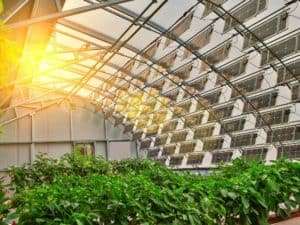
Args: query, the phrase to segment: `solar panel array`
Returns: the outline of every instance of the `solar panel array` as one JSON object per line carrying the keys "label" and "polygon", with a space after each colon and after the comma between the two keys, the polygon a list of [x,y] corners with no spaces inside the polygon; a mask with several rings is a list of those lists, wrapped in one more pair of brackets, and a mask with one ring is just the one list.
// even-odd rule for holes
{"label": "solar panel array", "polygon": [[[258,159],[268,161],[284,157],[299,159],[300,155],[300,135],[299,110],[300,88],[298,84],[300,62],[299,58],[300,42],[300,30],[291,22],[290,8],[284,5],[275,12],[270,5],[270,1],[264,0],[250,0],[232,7],[229,11],[230,15],[225,13],[222,19],[218,14],[228,2],[223,0],[211,5],[207,2],[185,16],[171,31],[175,36],[179,38],[189,32],[194,32],[186,42],[187,46],[179,46],[170,38],[161,38],[150,46],[141,59],[146,62],[151,58],[157,59],[157,67],[149,67],[136,62],[129,71],[135,74],[135,78],[155,90],[163,96],[170,100],[168,107],[162,107],[161,103],[148,96],[144,96],[144,105],[141,109],[141,115],[133,124],[126,120],[126,116],[115,120],[116,124],[121,122],[126,123],[125,132],[133,132],[133,138],[138,141],[140,150],[146,152],[148,157],[157,160],[170,166],[184,168],[213,166],[221,162],[229,162],[235,158],[242,156],[249,159]],[[195,32],[192,24],[205,19],[213,21]],[[201,60],[195,56],[195,52],[201,53]],[[144,111],[149,106],[153,107],[154,111]],[[195,16],[197,12],[202,12],[201,17]],[[220,34],[217,29],[222,30]]]}

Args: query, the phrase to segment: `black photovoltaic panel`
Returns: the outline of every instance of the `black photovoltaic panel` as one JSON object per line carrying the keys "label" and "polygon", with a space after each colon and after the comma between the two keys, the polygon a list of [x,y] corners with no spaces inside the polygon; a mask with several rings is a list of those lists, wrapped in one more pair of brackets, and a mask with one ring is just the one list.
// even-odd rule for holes
{"label": "black photovoltaic panel", "polygon": [[278,159],[282,158],[295,159],[300,159],[300,145],[298,144],[299,145],[282,146],[278,148],[278,153],[277,157]]}
{"label": "black photovoltaic panel", "polygon": [[252,148],[254,149],[250,149],[244,150],[242,152],[242,157],[248,160],[257,160],[264,161],[266,157],[266,155],[268,151],[268,149],[266,148]]}
{"label": "black photovoltaic panel", "polygon": [[146,126],[148,122],[149,118],[142,118],[144,119],[140,119],[137,123],[136,125],[137,129],[143,129],[145,126],[146,128]]}
{"label": "black photovoltaic panel", "polygon": [[[277,74],[278,74],[277,82],[279,83],[291,80],[292,78],[293,80],[293,75],[297,77],[299,80],[300,76],[300,60],[290,63],[287,65],[288,69],[288,70],[285,68],[286,67],[282,67],[278,68]],[[292,74],[289,72],[288,71],[289,69],[290,72],[291,70]]]}
{"label": "black photovoltaic panel", "polygon": [[171,141],[169,142],[174,143],[185,141],[187,137],[188,131],[182,131],[174,133],[173,132],[171,139]]}
{"label": "black photovoltaic panel", "polygon": [[203,115],[203,113],[198,113],[196,114],[185,116],[185,125],[183,126],[191,128],[192,127],[200,125],[202,121]]}
{"label": "black photovoltaic panel", "polygon": [[247,94],[256,91],[261,88],[261,85],[264,78],[264,77],[262,74],[257,76],[243,81],[235,84],[235,86],[239,91],[239,92],[235,89],[232,88],[232,93],[231,98],[234,98],[240,96],[240,92],[244,94]]}
{"label": "black photovoltaic panel", "polygon": [[180,147],[179,152],[182,153],[189,153],[194,151],[196,144],[195,142],[184,142],[180,144]]}
{"label": "black photovoltaic panel", "polygon": [[193,101],[189,100],[187,101],[186,101],[177,105],[178,107],[182,108],[188,113],[190,110],[191,104],[192,106],[192,102]]}
{"label": "black photovoltaic panel", "polygon": [[[220,46],[204,55],[204,60],[210,64],[216,64],[222,61],[227,58],[232,44],[230,43],[232,42],[226,42]],[[206,63],[202,62],[200,70],[202,72],[207,70],[208,69],[209,69],[208,65]]]}
{"label": "black photovoltaic panel", "polygon": [[176,76],[184,80],[188,78],[189,78],[191,72],[193,68],[193,62],[190,63],[180,68],[174,72],[174,76]]}
{"label": "black photovoltaic panel", "polygon": [[170,100],[176,101],[177,100],[178,92],[179,94],[179,89],[175,89],[173,90],[163,94],[162,95],[166,97],[172,99]]}
{"label": "black photovoltaic panel", "polygon": [[116,126],[123,123],[125,117],[123,116],[119,116],[121,117],[114,116],[114,122],[115,120],[114,125]]}
{"label": "black photovoltaic panel", "polygon": [[231,143],[231,147],[239,147],[251,145],[254,145],[256,141],[257,135],[256,133],[253,133],[249,134],[243,134],[235,136],[232,137]]}
{"label": "black photovoltaic panel", "polygon": [[159,79],[155,81],[150,83],[151,84],[147,84],[147,86],[154,88],[158,90],[162,90],[163,87],[165,83],[165,79]]}
{"label": "black photovoltaic panel", "polygon": [[134,127],[134,124],[129,124],[125,125],[124,129],[124,133],[127,133],[132,131]]}
{"label": "black photovoltaic panel", "polygon": [[141,138],[143,134],[143,131],[142,130],[134,132],[133,136],[133,140],[136,140]]}
{"label": "black photovoltaic panel", "polygon": [[143,140],[140,144],[140,149],[146,149],[150,147],[152,141],[150,140],[152,139],[147,139],[149,140]]}
{"label": "black photovoltaic panel", "polygon": [[208,77],[206,76],[202,77],[200,77],[200,78],[189,83],[188,85],[193,87],[199,91],[200,91],[204,90],[207,80],[208,82]]}
{"label": "black photovoltaic panel", "polygon": [[[198,97],[202,99],[201,100],[207,101],[207,103],[212,105],[217,103],[219,102],[219,98],[221,94],[221,91],[216,91],[218,92],[215,92],[208,94],[204,96],[199,95]],[[197,104],[199,105],[199,109],[203,108],[202,107],[201,104]]]}
{"label": "black photovoltaic panel", "polygon": [[232,121],[224,122],[221,127],[220,134],[225,134],[227,132],[231,132],[240,131],[244,129],[244,127],[246,120],[244,119],[241,119]]}
{"label": "black photovoltaic panel", "polygon": [[222,148],[224,140],[223,138],[217,138],[213,139],[205,140],[203,142],[203,150],[206,151],[210,151],[220,149]]}
{"label": "black photovoltaic panel", "polygon": [[[202,17],[204,17],[208,15],[216,8],[214,4],[210,3],[211,2],[204,1],[205,8],[203,12]],[[220,5],[224,4],[227,0],[210,0],[214,3],[218,5]]]}
{"label": "black photovoltaic panel", "polygon": [[169,165],[172,166],[177,166],[182,164],[183,156],[172,156],[170,159]]}
{"label": "black photovoltaic panel", "polygon": [[163,149],[162,155],[165,156],[169,155],[173,155],[174,154],[176,149],[176,145],[171,145],[167,146],[164,146]]}
{"label": "black photovoltaic panel", "polygon": [[287,25],[287,19],[288,15],[286,11],[267,21],[255,28],[251,30],[255,35],[256,37],[254,37],[251,33],[247,33],[245,36],[244,44],[243,45],[243,49],[245,49],[256,44],[258,42],[257,37],[256,39],[257,36],[260,40],[264,40],[286,29]]}
{"label": "black photovoltaic panel", "polygon": [[202,163],[204,156],[203,154],[191,154],[193,155],[189,155],[187,160],[187,164],[189,165],[193,165],[202,164]]}
{"label": "black photovoltaic panel", "polygon": [[[171,31],[169,32],[178,37],[181,35],[190,28],[191,23],[193,18],[194,12],[192,12],[189,14],[177,24],[174,28],[170,30]],[[172,40],[171,39],[167,39],[165,43],[165,47],[168,47],[172,42]]]}
{"label": "black photovoltaic panel", "polygon": [[165,157],[160,157],[162,158],[157,158],[156,161],[161,164],[164,165],[165,165],[167,158]]}
{"label": "black photovoltaic panel", "polygon": [[[278,94],[277,92],[273,92],[266,94],[256,97],[254,97],[250,99],[249,100],[255,108],[259,110],[260,109],[266,108],[268,107],[275,106],[276,102],[276,101]],[[244,108],[244,112],[249,112],[254,110],[252,106],[249,103],[245,102]]]}
{"label": "black photovoltaic panel", "polygon": [[147,137],[153,136],[157,134],[158,133],[159,125],[155,124],[151,126],[147,129],[146,136]]}
{"label": "black photovoltaic panel", "polygon": [[143,57],[147,59],[152,58],[155,54],[159,46],[160,42],[160,40],[159,40],[155,42],[142,54]]}
{"label": "black photovoltaic panel", "polygon": [[257,115],[256,123],[256,127],[260,127],[268,125],[273,125],[277,124],[286,123],[288,122],[290,113],[290,109],[280,109],[282,110],[270,111],[272,112],[262,113],[261,116]]}
{"label": "black photovoltaic panel", "polygon": [[297,45],[298,42],[299,44],[300,39],[300,35],[298,34],[299,35],[288,38],[285,40],[270,46],[271,51],[275,54],[271,54],[268,49],[266,49],[262,50],[261,57],[261,66],[263,66],[270,63],[276,59],[276,56],[282,59],[284,57],[297,52],[300,48],[300,44]]}
{"label": "black photovoltaic panel", "polygon": [[300,99],[300,87],[298,83],[296,86],[295,84],[292,88],[292,101],[297,101],[297,103]]}
{"label": "black photovoltaic panel", "polygon": [[215,152],[217,153],[213,153],[212,158],[212,163],[215,164],[223,163],[231,161],[231,160],[233,153],[231,152]]}
{"label": "black photovoltaic panel", "polygon": [[173,118],[177,118],[185,115],[189,113],[192,103],[192,101],[190,100],[186,101],[182,103],[181,103],[176,106],[175,107],[173,115]]}
{"label": "black photovoltaic panel", "polygon": [[146,155],[150,158],[154,158],[157,157],[160,150],[159,148],[154,148],[156,149],[152,149],[148,151],[148,155]]}
{"label": "black photovoltaic panel", "polygon": [[[244,58],[230,65],[225,67],[225,68],[220,69],[220,73],[229,80],[232,78],[233,78],[237,77],[241,75],[245,72],[248,60],[247,58]],[[223,77],[217,74],[217,76],[216,85],[225,83],[225,81]]]}
{"label": "black photovoltaic panel", "polygon": [[165,121],[167,115],[167,111],[163,111],[163,110],[159,112],[157,112],[153,115],[152,124],[159,124]]}
{"label": "black photovoltaic panel", "polygon": [[162,128],[161,133],[165,133],[175,130],[177,126],[178,122],[178,120],[172,120],[174,121],[170,121],[165,124]]}
{"label": "black photovoltaic panel", "polygon": [[207,137],[209,137],[213,135],[214,127],[215,126],[208,126],[204,127],[199,127],[194,130],[194,139],[201,139]]}
{"label": "black photovoltaic panel", "polygon": [[209,116],[208,120],[209,122],[221,119],[224,119],[230,117],[232,113],[232,111],[234,107],[234,105],[227,105],[225,106],[217,109],[213,109],[213,110],[209,112]]}
{"label": "black photovoltaic panel", "polygon": [[[211,26],[207,28],[199,33],[195,36],[187,43],[190,47],[192,49],[195,51],[196,51],[206,46],[210,41],[211,35],[213,32],[213,27]],[[183,58],[184,59],[190,56],[191,52],[189,50],[185,49],[184,51]]]}
{"label": "black photovoltaic panel", "polygon": [[177,56],[177,52],[175,51],[165,56],[160,59],[159,58],[158,64],[165,68],[167,68],[172,67],[174,63]]}
{"label": "black photovoltaic panel", "polygon": [[[261,12],[265,9],[267,4],[267,0],[250,0],[248,2],[232,12],[233,17],[237,19],[238,21],[242,23],[246,21],[255,16]],[[235,27],[239,25],[239,23],[231,17],[228,15],[225,16],[225,20],[224,31],[222,32],[227,32]]]}
{"label": "black photovoltaic panel", "polygon": [[271,143],[282,142],[286,141],[299,140],[300,138],[300,127],[298,126],[291,126],[293,127],[288,127],[273,129],[267,133],[267,143]]}
{"label": "black photovoltaic panel", "polygon": [[168,137],[167,135],[162,135],[164,136],[160,136],[156,137],[154,145],[155,146],[165,145],[167,141]]}
{"label": "black photovoltaic panel", "polygon": [[144,70],[140,73],[133,77],[143,82],[146,82],[147,81],[149,76],[150,76],[151,71],[150,68],[148,68]]}

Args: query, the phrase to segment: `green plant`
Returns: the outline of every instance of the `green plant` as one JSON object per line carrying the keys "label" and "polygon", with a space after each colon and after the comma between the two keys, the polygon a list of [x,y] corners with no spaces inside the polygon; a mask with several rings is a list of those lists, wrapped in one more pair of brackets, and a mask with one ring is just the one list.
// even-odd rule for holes
{"label": "green plant", "polygon": [[[271,210],[283,217],[288,216],[292,208],[296,207],[300,202],[300,164],[286,161],[280,161],[268,166],[260,162],[237,160],[230,166],[223,166],[209,176],[200,176],[192,174],[175,172],[155,162],[147,160],[127,160],[108,163],[99,158],[94,159],[74,153],[67,155],[60,160],[55,160],[41,157],[32,165],[19,170],[15,169],[11,171],[14,178],[19,177],[13,181],[14,185],[21,184],[23,189],[14,196],[14,202],[19,218],[19,224],[87,224],[170,225],[180,224],[185,225],[235,225],[262,225],[267,224],[268,214]],[[26,182],[22,183],[24,177]]]}
{"label": "green plant", "polygon": [[10,211],[11,207],[11,203],[10,199],[6,196],[5,192],[2,177],[0,180],[0,225],[7,225],[10,220],[13,216],[12,212],[11,214]]}
{"label": "green plant", "polygon": [[51,183],[56,177],[61,176],[66,176],[75,175],[84,176],[96,173],[97,174],[107,174],[111,173],[112,169],[109,163],[101,157],[83,156],[79,152],[75,152],[71,154],[67,154],[59,160],[47,157],[46,155],[39,155],[33,164],[27,164],[23,166],[19,167],[13,167],[9,168],[9,174],[11,178],[11,185],[15,190],[17,192],[23,191],[23,189],[30,188],[37,185],[47,183]]}

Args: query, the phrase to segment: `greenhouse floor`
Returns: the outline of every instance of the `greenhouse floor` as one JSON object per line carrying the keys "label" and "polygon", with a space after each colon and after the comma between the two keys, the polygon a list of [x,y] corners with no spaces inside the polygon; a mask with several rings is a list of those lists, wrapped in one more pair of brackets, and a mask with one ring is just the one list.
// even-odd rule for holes
{"label": "greenhouse floor", "polygon": [[295,217],[297,218],[294,218],[284,221],[277,223],[273,224],[276,225],[299,225],[300,223],[300,217]]}

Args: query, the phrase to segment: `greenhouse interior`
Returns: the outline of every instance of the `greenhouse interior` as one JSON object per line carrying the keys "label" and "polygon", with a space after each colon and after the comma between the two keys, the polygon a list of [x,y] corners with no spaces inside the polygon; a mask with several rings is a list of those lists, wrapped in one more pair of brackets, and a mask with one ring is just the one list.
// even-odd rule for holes
{"label": "greenhouse interior", "polygon": [[229,225],[300,225],[300,8],[300,0],[0,0],[0,210],[0,225]]}

